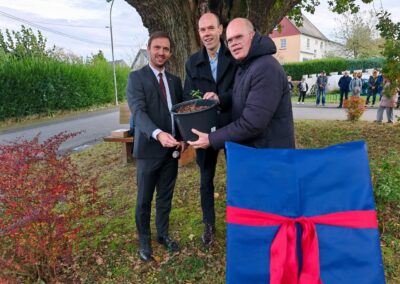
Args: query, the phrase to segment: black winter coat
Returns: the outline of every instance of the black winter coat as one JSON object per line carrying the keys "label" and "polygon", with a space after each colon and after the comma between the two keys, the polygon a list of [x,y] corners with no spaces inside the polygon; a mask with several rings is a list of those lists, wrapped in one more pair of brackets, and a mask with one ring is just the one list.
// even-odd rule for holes
{"label": "black winter coat", "polygon": [[247,56],[240,64],[236,74],[235,79],[232,97],[232,114],[233,122],[226,126],[209,135],[209,139],[213,148],[218,149],[224,147],[224,141],[230,141],[237,142],[244,145],[257,148],[295,148],[293,117],[290,94],[286,75],[282,67],[272,55],[276,52],[276,47],[272,40],[266,36],[260,36],[257,32],[253,39],[251,47]]}
{"label": "black winter coat", "polygon": [[232,91],[234,78],[237,66],[235,61],[222,41],[218,56],[217,75],[217,81],[215,82],[211,73],[211,69],[207,52],[205,48],[203,48],[198,52],[190,56],[185,65],[186,74],[183,93],[184,95],[184,101],[193,99],[190,95],[191,90],[200,90],[203,94],[207,92],[214,92],[218,95],[220,103],[219,128],[231,122]]}

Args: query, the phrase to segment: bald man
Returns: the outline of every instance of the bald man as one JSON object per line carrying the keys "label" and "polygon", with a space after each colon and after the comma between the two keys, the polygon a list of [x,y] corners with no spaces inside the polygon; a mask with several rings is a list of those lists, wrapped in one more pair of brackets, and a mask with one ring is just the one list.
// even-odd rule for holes
{"label": "bald man", "polygon": [[192,131],[199,136],[199,140],[188,143],[197,148],[208,148],[221,149],[226,141],[231,141],[255,148],[295,148],[293,115],[287,77],[282,67],[272,55],[276,52],[276,46],[268,36],[262,36],[254,30],[253,24],[249,20],[242,18],[236,18],[229,23],[226,34],[228,47],[239,66],[235,77],[232,98],[232,116],[233,122],[209,134],[203,133],[193,129]]}
{"label": "bald man", "polygon": [[[185,65],[186,71],[186,75],[184,87],[184,100],[194,99],[190,95],[191,90],[200,90],[204,99],[212,99],[218,101],[219,105],[218,126],[221,127],[231,122],[231,101],[234,76],[236,69],[236,63],[229,51],[221,39],[223,28],[219,20],[218,16],[212,13],[205,13],[199,18],[198,27],[199,36],[203,44],[203,48],[199,51],[190,56]],[[196,161],[200,169],[200,190],[201,204],[203,215],[204,230],[201,238],[204,245],[209,246],[213,243],[215,235],[214,183],[213,181],[217,162],[218,153],[218,149],[209,148],[196,150]]]}

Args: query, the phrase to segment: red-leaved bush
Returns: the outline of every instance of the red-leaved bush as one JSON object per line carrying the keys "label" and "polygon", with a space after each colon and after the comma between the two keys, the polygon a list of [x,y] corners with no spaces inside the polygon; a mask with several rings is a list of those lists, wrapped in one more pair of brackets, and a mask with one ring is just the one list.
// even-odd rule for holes
{"label": "red-leaved bush", "polygon": [[358,121],[361,117],[365,111],[366,107],[365,106],[365,100],[363,97],[355,96],[350,96],[350,98],[346,100],[346,98],[343,102],[343,105],[347,113],[347,117],[349,121]]}
{"label": "red-leaved bush", "polygon": [[60,145],[67,140],[79,134],[63,132],[41,143],[38,136],[30,140],[19,140],[0,146],[0,281],[19,282],[27,282],[42,280],[48,283],[53,283],[68,277],[65,267],[71,267],[73,259],[73,249],[79,239],[82,221],[97,213],[96,204],[97,196],[96,179],[87,179],[83,177],[68,156],[57,157],[57,151]]}

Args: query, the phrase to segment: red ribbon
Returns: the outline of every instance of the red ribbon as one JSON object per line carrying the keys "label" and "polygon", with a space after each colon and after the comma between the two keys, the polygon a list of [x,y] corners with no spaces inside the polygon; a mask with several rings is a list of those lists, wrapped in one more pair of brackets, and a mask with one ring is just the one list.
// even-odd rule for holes
{"label": "red ribbon", "polygon": [[[231,206],[227,206],[227,223],[234,224],[252,226],[280,226],[271,246],[270,257],[270,284],[322,284],[320,277],[319,252],[318,241],[315,224],[319,224],[355,228],[378,228],[376,211],[372,210],[356,211],[348,211],[309,217],[304,217],[292,218],[263,212],[254,210],[244,209]],[[300,224],[302,229],[301,245],[302,253],[302,271],[298,274],[298,263],[296,251],[296,223]]]}

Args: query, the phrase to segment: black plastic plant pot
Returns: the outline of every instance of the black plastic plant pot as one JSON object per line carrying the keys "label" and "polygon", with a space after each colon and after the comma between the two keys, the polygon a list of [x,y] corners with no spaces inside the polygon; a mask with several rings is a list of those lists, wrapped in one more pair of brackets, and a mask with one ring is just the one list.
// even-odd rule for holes
{"label": "black plastic plant pot", "polygon": [[[184,141],[194,141],[198,139],[198,136],[193,133],[190,129],[196,129],[200,131],[205,133],[209,133],[216,130],[217,124],[217,102],[214,100],[197,99],[193,100],[187,101],[174,105],[171,110],[172,114],[173,112],[174,119],[176,123]],[[192,105],[199,107],[206,107],[206,108],[189,112],[177,112],[181,107],[190,106]]]}

